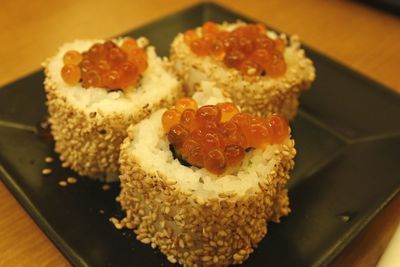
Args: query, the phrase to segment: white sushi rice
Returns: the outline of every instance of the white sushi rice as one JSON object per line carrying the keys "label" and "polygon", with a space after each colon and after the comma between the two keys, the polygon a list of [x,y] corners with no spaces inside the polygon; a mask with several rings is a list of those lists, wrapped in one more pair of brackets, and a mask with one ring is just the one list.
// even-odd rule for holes
{"label": "white sushi rice", "polygon": [[272,145],[263,150],[257,149],[247,153],[238,171],[232,174],[217,176],[212,174],[203,168],[189,167],[181,165],[178,159],[174,159],[172,153],[169,148],[169,144],[160,122],[162,115],[167,109],[161,109],[153,114],[150,118],[143,121],[140,126],[135,128],[132,133],[136,137],[129,151],[132,155],[139,160],[138,163],[145,169],[151,172],[158,172],[167,177],[173,177],[177,182],[181,190],[191,192],[195,195],[207,198],[217,197],[221,192],[235,192],[240,196],[247,194],[251,194],[259,190],[258,183],[261,179],[265,179],[265,174],[270,173],[273,169],[278,159],[274,159],[274,151],[281,145]]}
{"label": "white sushi rice", "polygon": [[[170,70],[170,64],[167,60],[157,57],[154,47],[145,47],[148,42],[146,38],[138,38],[138,45],[146,50],[148,67],[142,74],[137,85],[128,89],[110,92],[104,88],[83,88],[80,83],[73,86],[66,84],[61,76],[61,70],[63,66],[63,56],[69,50],[75,50],[79,52],[86,52],[94,43],[103,43],[103,40],[78,40],[63,45],[54,57],[47,59],[44,64],[46,77],[45,84],[51,129],[55,142],[55,149],[59,154],[64,167],[69,167],[81,175],[105,181],[114,181],[118,179],[118,161],[120,144],[126,136],[126,130],[129,125],[135,124],[149,115],[154,111],[162,107],[169,106],[181,95],[181,85]],[[124,38],[114,40],[117,44],[121,44]]]}

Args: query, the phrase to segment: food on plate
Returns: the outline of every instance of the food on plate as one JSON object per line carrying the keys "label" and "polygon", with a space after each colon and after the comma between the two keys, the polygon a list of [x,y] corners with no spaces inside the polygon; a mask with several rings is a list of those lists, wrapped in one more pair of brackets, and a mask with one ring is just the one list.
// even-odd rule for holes
{"label": "food on plate", "polygon": [[187,95],[192,95],[201,81],[206,80],[215,82],[217,87],[222,89],[224,95],[232,99],[235,104],[241,107],[242,111],[260,116],[264,116],[275,113],[284,115],[288,119],[294,119],[298,106],[298,98],[301,92],[309,88],[315,77],[315,71],[312,61],[305,56],[304,50],[300,48],[299,39],[295,36],[288,38],[284,35],[268,30],[262,24],[247,24],[243,22],[217,24],[212,22],[206,22],[200,27],[178,34],[171,45],[171,60],[179,77],[183,80],[185,90]]}
{"label": "food on plate", "polygon": [[138,240],[162,251],[172,263],[177,262],[186,266],[225,266],[244,262],[267,233],[267,221],[278,221],[290,212],[287,191],[285,186],[294,163],[293,159],[296,153],[288,124],[281,116],[272,115],[262,118],[244,113],[209,82],[201,82],[198,90],[193,97],[180,99],[170,109],[161,109],[139,123],[128,128],[128,136],[121,145],[120,168],[121,192],[118,199],[127,215],[116,225],[133,229]]}
{"label": "food on plate", "polygon": [[120,38],[112,40],[78,40],[62,45],[56,55],[46,60],[44,64],[46,77],[45,86],[51,131],[55,141],[55,151],[59,154],[64,167],[69,167],[79,174],[106,181],[112,181],[117,179],[119,150],[120,144],[126,136],[126,129],[129,125],[134,124],[145,118],[155,110],[172,104],[181,93],[181,88],[180,84],[170,70],[167,60],[159,58],[156,54],[154,47],[148,45],[148,40],[144,38],[135,39],[131,38]]}

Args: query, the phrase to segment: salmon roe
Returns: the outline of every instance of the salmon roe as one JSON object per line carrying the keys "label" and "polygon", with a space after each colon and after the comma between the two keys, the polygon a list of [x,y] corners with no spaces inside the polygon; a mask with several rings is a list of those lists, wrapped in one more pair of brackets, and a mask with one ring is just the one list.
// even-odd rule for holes
{"label": "salmon roe", "polygon": [[232,167],[239,166],[244,158],[246,149],[253,148],[263,148],[268,145],[281,143],[289,136],[289,127],[287,122],[282,116],[274,115],[264,118],[253,116],[247,113],[241,113],[237,107],[231,103],[220,103],[216,105],[206,105],[198,108],[196,101],[191,98],[182,98],[177,101],[175,106],[164,112],[161,119],[164,131],[167,135],[169,141],[174,147],[177,154],[192,165],[200,168],[204,167],[211,173],[219,175],[224,173],[228,168]]}
{"label": "salmon roe", "polygon": [[88,51],[81,53],[74,50],[70,50],[65,53],[63,57],[64,66],[61,71],[61,75],[64,81],[70,85],[75,85],[82,81],[83,88],[96,87],[101,87],[111,90],[125,89],[136,84],[141,74],[146,70],[148,65],[147,60],[147,56],[145,50],[137,45],[136,40],[131,38],[126,38],[120,46],[111,41],[107,41],[103,43],[95,43]]}
{"label": "salmon roe", "polygon": [[224,63],[227,67],[236,69],[247,77],[254,77],[262,75],[267,75],[274,78],[281,76],[286,72],[286,64],[284,60],[283,53],[286,45],[282,39],[277,39],[273,40],[266,35],[266,30],[264,26],[260,24],[250,24],[238,27],[232,31],[226,31],[221,29],[218,24],[211,22],[206,22],[201,28],[200,33],[190,29],[184,33],[184,41],[197,56],[210,56]]}

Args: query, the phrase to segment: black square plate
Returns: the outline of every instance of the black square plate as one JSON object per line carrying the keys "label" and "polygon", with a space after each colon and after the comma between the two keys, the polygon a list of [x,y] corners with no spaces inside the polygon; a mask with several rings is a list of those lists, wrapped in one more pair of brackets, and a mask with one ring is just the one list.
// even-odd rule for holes
{"label": "black square plate", "polygon": [[[307,266],[328,264],[400,190],[400,170],[398,156],[400,148],[400,97],[374,82],[307,48],[307,53],[315,63],[317,71],[317,79],[310,90],[301,96],[301,109],[292,126],[298,152],[293,178],[289,184],[292,213],[279,224],[270,224],[267,236],[244,266]],[[104,192],[101,184],[81,177],[77,184],[64,187],[58,186],[58,181],[77,175],[61,166],[57,160],[50,165],[54,172],[48,176],[42,176],[41,170],[49,166],[43,160],[46,156],[58,157],[54,154],[52,141],[39,134],[37,126],[46,116],[45,97],[42,84],[44,78],[41,70],[0,89],[0,177],[42,229],[70,261],[77,266],[170,266],[165,257],[148,246],[138,242],[130,231],[125,230],[119,231],[109,222],[108,217],[122,215],[119,207],[115,200],[119,190],[118,184],[111,185],[111,190]],[[222,21],[251,20],[214,4],[198,5],[128,33],[133,36],[147,36],[156,47],[160,55],[168,55],[170,42],[177,33],[202,24],[205,20]]]}

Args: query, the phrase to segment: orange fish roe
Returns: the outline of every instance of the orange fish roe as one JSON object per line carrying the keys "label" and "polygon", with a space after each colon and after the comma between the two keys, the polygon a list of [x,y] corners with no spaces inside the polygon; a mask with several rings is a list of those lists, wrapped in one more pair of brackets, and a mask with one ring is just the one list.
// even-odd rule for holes
{"label": "orange fish roe", "polygon": [[221,29],[216,23],[211,22],[207,22],[202,26],[200,35],[193,30],[189,30],[184,33],[184,41],[197,56],[210,56],[224,63],[227,67],[236,69],[246,76],[251,77],[259,76],[265,74],[271,77],[278,77],[282,75],[286,72],[286,65],[283,55],[285,44],[282,39],[273,40],[266,35],[266,30],[264,26],[259,24],[250,24],[239,27],[230,32]]}
{"label": "orange fish roe", "polygon": [[71,51],[68,51],[64,54],[63,59],[64,64],[68,64],[77,65],[82,61],[82,56],[80,52],[73,50],[69,50]]}
{"label": "orange fish roe", "polygon": [[210,172],[218,175],[222,174],[230,167],[239,166],[244,158],[246,149],[251,148],[263,148],[270,144],[277,144],[282,143],[289,134],[289,128],[287,122],[282,116],[276,115],[272,115],[266,118],[266,119],[239,112],[239,110],[233,103],[220,103],[216,105],[206,105],[198,108],[196,101],[191,98],[182,98],[177,101],[175,107],[165,111],[162,117],[162,123],[164,131],[167,134],[169,142],[173,145],[176,153],[192,165],[200,168],[204,167]]}
{"label": "orange fish roe", "polygon": [[62,68],[61,75],[64,81],[70,85],[77,85],[81,80],[83,88],[96,87],[102,87],[111,90],[125,89],[136,84],[141,74],[146,70],[148,65],[146,53],[144,49],[139,47],[134,39],[130,38],[126,38],[120,47],[110,40],[103,43],[96,43],[86,52],[80,53],[74,50],[67,51],[63,57],[64,67]]}
{"label": "orange fish roe", "polygon": [[81,78],[81,73],[80,68],[76,65],[71,64],[67,64],[65,65],[64,65],[61,71],[61,74],[65,82],[70,85],[74,85],[78,83]]}

